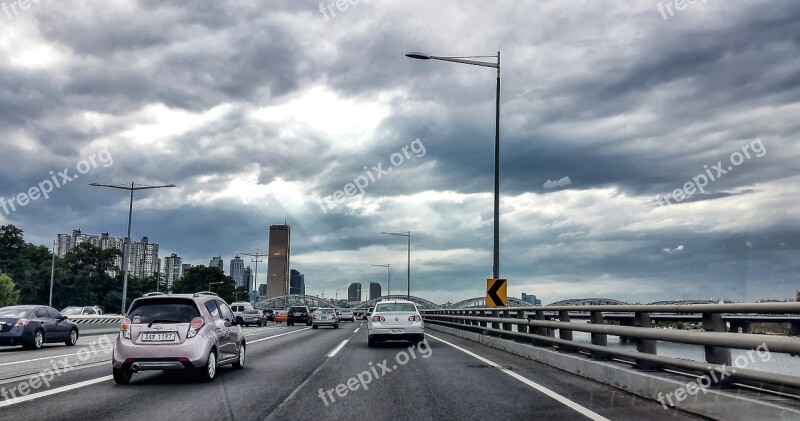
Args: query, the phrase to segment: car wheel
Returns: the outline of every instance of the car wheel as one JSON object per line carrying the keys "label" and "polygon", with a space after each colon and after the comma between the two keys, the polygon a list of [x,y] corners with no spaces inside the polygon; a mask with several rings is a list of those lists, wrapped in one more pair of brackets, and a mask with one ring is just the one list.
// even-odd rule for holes
{"label": "car wheel", "polygon": [[338,323],[334,325],[334,328],[337,329],[339,328],[339,324]]}
{"label": "car wheel", "polygon": [[368,337],[368,347],[374,347],[376,346],[376,342],[375,341],[372,337]]}
{"label": "car wheel", "polygon": [[129,383],[132,377],[132,371],[124,369],[113,368],[113,378],[116,384],[121,385],[125,385]]}
{"label": "car wheel", "polygon": [[293,326],[293,324],[288,322],[287,321],[287,326]]}
{"label": "car wheel", "polygon": [[306,324],[307,326],[311,326],[312,324],[312,322],[311,321],[307,321]]}
{"label": "car wheel", "polygon": [[77,342],[79,334],[77,328],[73,328],[70,332],[69,338],[64,343],[68,346],[74,346]]}
{"label": "car wheel", "polygon": [[24,344],[24,348],[37,350],[41,348],[44,342],[44,334],[42,330],[38,329],[35,333],[32,341]]}
{"label": "car wheel", "polygon": [[319,326],[317,325],[313,325],[312,328],[314,329],[318,329]]}
{"label": "car wheel", "polygon": [[239,355],[237,361],[233,363],[232,367],[235,369],[241,369],[244,367],[246,358],[246,346],[244,342],[240,345],[239,350]]}
{"label": "car wheel", "polygon": [[205,382],[209,382],[213,381],[216,375],[217,365],[215,349],[212,348],[209,354],[207,362],[203,367],[199,368],[199,374],[201,381]]}

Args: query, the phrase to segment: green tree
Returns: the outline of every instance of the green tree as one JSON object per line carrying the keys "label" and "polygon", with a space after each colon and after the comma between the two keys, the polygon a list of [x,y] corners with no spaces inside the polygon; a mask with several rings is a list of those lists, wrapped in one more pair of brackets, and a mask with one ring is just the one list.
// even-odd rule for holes
{"label": "green tree", "polygon": [[222,271],[215,267],[208,267],[201,265],[190,268],[184,273],[182,277],[173,284],[173,292],[178,293],[191,293],[208,290],[211,283],[211,290],[217,294],[227,302],[232,302],[235,297],[235,286],[233,278],[225,275]]}
{"label": "green tree", "polygon": [[[121,305],[121,291],[122,287],[121,274],[113,278],[110,274],[119,271],[114,262],[120,252],[116,249],[108,249],[104,250],[87,243],[81,243],[75,247],[64,257],[64,276],[58,278],[58,282],[54,288],[54,306],[59,308],[72,305],[100,305],[107,311],[117,311]],[[120,295],[116,295],[117,291]]]}
{"label": "green tree", "polygon": [[16,286],[12,279],[7,275],[1,272],[0,273],[0,307],[8,306],[17,304],[20,296],[20,292],[16,288]]}

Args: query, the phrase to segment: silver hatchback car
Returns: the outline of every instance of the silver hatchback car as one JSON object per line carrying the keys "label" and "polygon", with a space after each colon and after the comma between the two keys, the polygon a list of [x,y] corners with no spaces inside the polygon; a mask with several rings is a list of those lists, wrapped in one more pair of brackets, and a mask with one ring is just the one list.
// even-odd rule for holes
{"label": "silver hatchback car", "polygon": [[113,377],[117,384],[126,384],[130,382],[133,373],[150,370],[184,370],[196,373],[202,380],[210,382],[215,378],[218,366],[230,364],[237,369],[244,368],[246,347],[245,336],[241,328],[235,324],[232,311],[224,301],[213,293],[197,293],[193,294],[167,294],[148,296],[136,299],[131,305],[126,318],[122,321],[120,333],[115,343],[112,357]]}

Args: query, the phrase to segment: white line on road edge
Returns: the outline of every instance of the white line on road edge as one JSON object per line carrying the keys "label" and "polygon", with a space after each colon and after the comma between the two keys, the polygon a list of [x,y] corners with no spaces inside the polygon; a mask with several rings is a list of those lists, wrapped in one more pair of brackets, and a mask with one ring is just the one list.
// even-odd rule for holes
{"label": "white line on road edge", "polygon": [[247,342],[247,344],[251,344],[271,339],[279,337],[296,333],[311,329],[310,327],[306,327],[301,329],[283,333],[263,338]]}
{"label": "white line on road edge", "polygon": [[269,332],[272,331],[279,330],[283,329],[280,327],[276,327],[272,328],[268,328],[249,333],[245,335],[247,337],[255,335],[257,335]]}
{"label": "white line on road edge", "polygon": [[356,328],[353,333],[357,333],[358,332],[360,328]]}
{"label": "white line on road edge", "polygon": [[326,355],[329,359],[335,356],[349,341],[348,339],[345,339],[331,351]]}
{"label": "white line on road edge", "polygon": [[500,365],[470,351],[447,341],[426,333],[425,335],[437,340],[473,357],[507,374],[521,382],[552,398],[591,419],[601,421],[609,421],[608,419],[575,402],[570,400],[563,396],[508,369]]}
{"label": "white line on road edge", "polygon": [[[3,366],[18,364],[23,364],[36,361],[47,360],[57,358],[73,356],[77,356],[79,353],[74,353],[72,354],[64,354],[58,355],[39,358],[32,359],[21,361],[16,361],[4,363],[0,363],[0,367]],[[110,352],[113,350],[109,349],[107,350],[91,350],[90,353]]]}
{"label": "white line on road edge", "polygon": [[0,402],[0,408],[48,396],[72,390],[91,385],[107,381],[113,379],[112,375],[102,377],[81,382],[38,393],[25,396],[22,396]]}

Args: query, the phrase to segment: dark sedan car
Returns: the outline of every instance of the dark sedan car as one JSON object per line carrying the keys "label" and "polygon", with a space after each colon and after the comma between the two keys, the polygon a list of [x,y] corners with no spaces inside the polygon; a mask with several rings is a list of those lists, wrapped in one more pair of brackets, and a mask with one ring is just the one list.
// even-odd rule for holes
{"label": "dark sedan car", "polygon": [[77,325],[51,307],[36,305],[21,305],[0,308],[0,346],[9,346],[20,345],[29,349],[40,349],[44,343],[57,343],[62,342],[69,346],[73,346],[77,343],[79,332]]}

